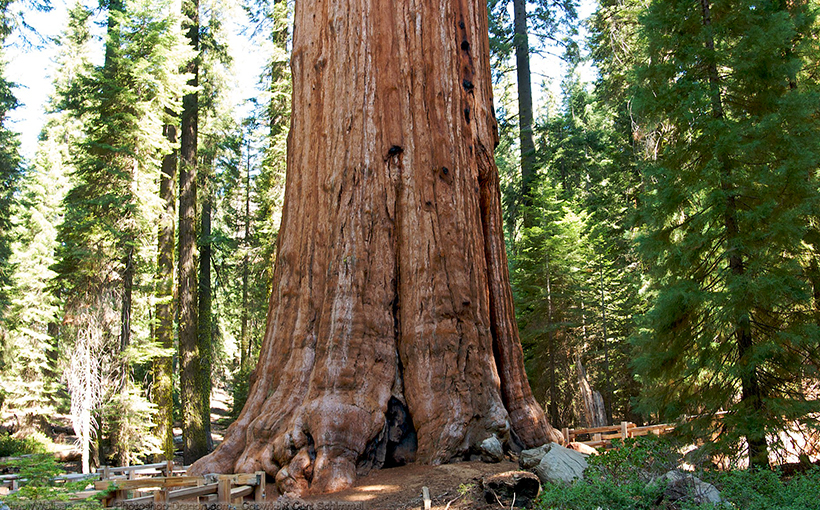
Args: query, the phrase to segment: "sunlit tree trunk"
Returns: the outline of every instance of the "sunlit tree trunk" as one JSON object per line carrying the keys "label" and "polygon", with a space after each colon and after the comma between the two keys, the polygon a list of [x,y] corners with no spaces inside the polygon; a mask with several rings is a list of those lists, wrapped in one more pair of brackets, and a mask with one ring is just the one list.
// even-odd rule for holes
{"label": "sunlit tree trunk", "polygon": [[[198,328],[196,246],[197,170],[198,100],[197,92],[192,92],[183,96],[183,110],[181,119],[179,221],[179,280],[178,285],[180,380],[180,395],[182,410],[183,455],[185,464],[190,463],[206,454],[208,450],[207,425],[209,421],[209,411],[204,404],[203,386],[210,381],[203,381],[202,357],[208,355],[200,350]],[[199,50],[199,6],[197,0],[185,0],[182,5],[183,13],[183,26],[190,44],[195,50]],[[189,83],[192,87],[198,86],[198,61],[195,57],[189,64],[187,71],[193,75]]]}
{"label": "sunlit tree trunk", "polygon": [[[163,349],[172,349],[174,337],[174,259],[175,237],[176,195],[174,190],[177,170],[177,154],[175,150],[163,157],[160,181],[160,199],[163,203],[164,210],[160,220],[158,236],[157,293],[155,337],[156,341]],[[155,435],[161,440],[163,454],[166,459],[172,459],[174,454],[173,431],[173,403],[172,390],[173,356],[169,355],[156,358],[153,363],[153,376],[152,401],[157,407]],[[174,146],[177,142],[177,127],[167,124],[164,128],[166,138]]]}
{"label": "sunlit tree trunk", "polygon": [[294,92],[284,210],[266,332],[246,405],[217,451],[193,465],[192,473],[264,470],[275,477],[279,491],[295,494],[341,490],[369,469],[413,461],[436,464],[481,453],[483,442],[493,437],[509,448],[532,447],[557,438],[528,387],[513,309],[503,238],[498,175],[492,153],[498,138],[491,93],[486,5],[481,1],[299,0],[296,5],[292,63]]}

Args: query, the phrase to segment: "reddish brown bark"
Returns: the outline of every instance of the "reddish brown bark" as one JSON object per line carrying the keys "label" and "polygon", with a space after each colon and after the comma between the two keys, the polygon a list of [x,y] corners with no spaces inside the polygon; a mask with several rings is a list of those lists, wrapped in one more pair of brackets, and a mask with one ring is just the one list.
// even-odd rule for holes
{"label": "reddish brown bark", "polygon": [[552,431],[529,390],[514,318],[502,232],[497,172],[491,152],[497,140],[489,70],[486,8],[482,0],[430,0],[399,2],[388,0],[298,0],[296,7],[292,64],[294,89],[285,205],[266,332],[247,403],[217,450],[191,467],[194,473],[264,470],[276,478],[278,490],[292,494],[343,490],[364,470],[410,461],[441,463],[476,453],[481,442],[494,434],[503,444],[531,447],[547,442]]}

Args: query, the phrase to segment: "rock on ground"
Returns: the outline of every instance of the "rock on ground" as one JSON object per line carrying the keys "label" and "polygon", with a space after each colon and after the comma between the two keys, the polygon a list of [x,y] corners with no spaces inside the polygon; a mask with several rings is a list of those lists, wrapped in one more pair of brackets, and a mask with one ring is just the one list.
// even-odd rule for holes
{"label": "rock on ground", "polygon": [[537,498],[540,492],[540,483],[538,477],[529,471],[509,471],[484,477],[481,482],[486,503],[497,503],[506,508],[513,506],[520,507],[526,507]]}
{"label": "rock on ground", "polygon": [[718,505],[726,502],[725,501],[715,486],[703,481],[691,474],[678,470],[671,470],[663,476],[667,481],[667,487],[664,493],[664,498],[669,501],[673,502],[682,501],[690,501],[698,505],[708,503]]}
{"label": "rock on ground", "polygon": [[568,482],[583,478],[583,472],[587,466],[586,455],[554,443],[549,443],[537,448],[522,451],[519,462],[521,468],[535,472],[542,483],[561,481]]}
{"label": "rock on ground", "polygon": [[504,458],[503,445],[494,434],[486,439],[480,444],[481,460],[485,462],[499,462]]}

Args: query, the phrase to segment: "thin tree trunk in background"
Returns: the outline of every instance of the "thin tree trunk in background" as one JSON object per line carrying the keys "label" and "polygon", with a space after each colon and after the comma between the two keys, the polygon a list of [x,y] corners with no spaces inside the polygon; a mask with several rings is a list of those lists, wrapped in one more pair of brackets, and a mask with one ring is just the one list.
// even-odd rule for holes
{"label": "thin tree trunk in background", "polygon": [[498,173],[492,154],[498,138],[492,103],[486,6],[483,0],[434,0],[416,4],[386,0],[296,2],[292,65],[294,90],[285,202],[266,331],[245,407],[215,452],[191,466],[190,473],[267,471],[283,494],[298,495],[335,491],[351,486],[360,471],[414,461],[435,464],[479,453],[487,439],[511,448],[539,446],[555,436],[527,383],[513,309],[503,234]]}
{"label": "thin tree trunk in background", "polygon": [[[206,423],[209,419],[209,410],[203,409],[204,400],[201,394],[202,356],[208,354],[200,352],[198,339],[196,246],[197,174],[198,94],[194,92],[184,96],[181,123],[179,219],[179,288],[178,292],[179,314],[180,396],[182,410],[183,462],[189,464],[208,453],[208,445]],[[197,0],[184,0],[182,4],[183,14],[182,27],[186,32],[189,43],[195,50],[199,51],[199,6]],[[193,75],[188,85],[196,87],[198,83],[198,57],[189,63],[187,71]]]}
{"label": "thin tree trunk in background", "polygon": [[[157,289],[155,340],[164,349],[172,349],[174,337],[174,254],[175,244],[176,198],[175,190],[177,167],[177,154],[175,149],[163,157],[160,181],[160,198],[164,205],[164,210],[160,218],[158,237]],[[173,402],[172,389],[173,355],[155,358],[153,365],[152,401],[157,407],[155,434],[161,441],[164,459],[173,459],[175,448],[173,440]],[[164,128],[164,135],[171,144],[177,145],[177,126],[167,124]]]}
{"label": "thin tree trunk in background", "polygon": [[198,391],[202,399],[202,409],[207,413],[207,417],[204,421],[205,433],[208,444],[208,450],[212,449],[212,442],[210,434],[210,401],[211,383],[210,379],[212,362],[211,358],[213,333],[212,312],[212,297],[211,266],[212,258],[211,243],[212,197],[210,183],[213,161],[204,161],[198,173],[200,181],[200,192],[202,197],[201,220],[199,251],[198,336],[198,346],[201,362],[201,370],[198,385]]}
{"label": "thin tree trunk in background", "polygon": [[519,130],[521,174],[521,191],[523,211],[523,224],[524,228],[532,226],[531,209],[533,204],[532,197],[535,178],[535,148],[533,136],[533,106],[530,63],[530,53],[528,38],[526,0],[513,0],[514,20],[514,35],[513,42],[515,47],[519,118]]}
{"label": "thin tree trunk in background", "polygon": [[602,265],[600,276],[600,295],[602,326],[602,338],[604,353],[604,366],[606,394],[605,404],[607,425],[613,423],[612,406],[613,393],[612,386],[610,366],[610,361],[607,325],[604,279],[604,270]]}
{"label": "thin tree trunk in background", "polygon": [[555,335],[553,329],[553,305],[551,287],[551,274],[549,257],[546,258],[546,283],[548,311],[547,324],[548,365],[550,385],[549,392],[550,397],[549,408],[549,419],[551,424],[558,424],[557,395],[556,370],[555,354],[556,346]]}
{"label": "thin tree trunk in background", "polygon": [[248,294],[249,276],[249,261],[250,235],[250,188],[251,184],[250,143],[248,143],[248,149],[245,180],[245,209],[244,230],[243,247],[245,251],[242,262],[243,269],[242,276],[242,308],[240,338],[240,372],[245,373],[251,355],[249,332],[249,298]]}
{"label": "thin tree trunk in background", "polygon": [[[757,366],[759,362],[752,359],[753,337],[750,315],[752,310],[745,310],[738,318],[735,333],[739,363],[741,386],[741,403],[749,404],[758,416],[762,414],[763,406],[763,396]],[[737,240],[740,234],[737,219],[737,197],[730,184],[732,177],[732,163],[723,149],[718,149],[717,157],[720,164],[722,190],[726,198],[725,209],[723,214],[729,269],[736,278],[742,278],[746,271],[743,248]],[[716,50],[711,25],[710,0],[701,0],[702,21],[706,32],[705,46],[711,56],[706,63],[710,90],[712,114],[717,119],[725,119],[720,81],[715,54]],[[747,427],[749,431],[746,436],[749,452],[749,467],[764,468],[769,467],[766,433],[763,427],[750,421]]]}

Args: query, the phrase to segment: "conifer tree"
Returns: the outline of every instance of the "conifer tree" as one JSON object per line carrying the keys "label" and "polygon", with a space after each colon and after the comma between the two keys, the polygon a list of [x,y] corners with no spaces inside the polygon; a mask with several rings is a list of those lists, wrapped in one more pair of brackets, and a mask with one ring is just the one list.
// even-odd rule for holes
{"label": "conifer tree", "polygon": [[[111,358],[107,381],[100,389],[111,393],[107,399],[113,434],[112,447],[119,463],[128,463],[137,447],[150,437],[145,430],[147,409],[130,377],[130,365],[145,356],[132,339],[131,307],[134,277],[144,273],[153,274],[153,269],[139,270],[144,261],[139,254],[145,246],[152,246],[155,211],[152,193],[158,177],[161,156],[169,150],[167,142],[160,134],[162,126],[167,123],[166,112],[179,109],[174,98],[184,85],[178,69],[188,53],[180,43],[180,35],[165,3],[147,0],[110,5],[105,65],[97,69],[73,91],[71,105],[86,122],[84,137],[78,146],[74,166],[74,185],[65,198],[66,216],[60,230],[60,259],[57,266],[59,288],[66,301],[66,317],[78,338],[95,339],[90,345],[101,345],[100,354]],[[120,318],[115,332],[110,318],[116,309]]]}
{"label": "conifer tree", "polygon": [[638,68],[640,112],[664,130],[657,144],[657,160],[645,166],[642,213],[646,228],[640,244],[651,274],[652,304],[637,342],[641,355],[635,365],[645,385],[642,404],[646,411],[657,412],[662,419],[680,419],[685,415],[696,415],[683,424],[683,430],[701,436],[714,432],[717,450],[747,454],[751,467],[767,466],[770,449],[777,449],[778,433],[796,420],[815,427],[819,401],[807,398],[800,381],[818,361],[818,329],[813,312],[812,291],[804,266],[816,248],[806,241],[809,228],[818,216],[818,166],[820,160],[817,82],[810,72],[818,63],[810,44],[817,39],[814,12],[805,2],[652,1],[641,25],[648,47],[648,65]]}
{"label": "conifer tree", "polygon": [[183,96],[183,108],[181,118],[179,183],[179,250],[178,273],[180,385],[184,462],[190,463],[208,453],[210,415],[210,374],[204,371],[203,361],[206,365],[209,354],[205,345],[200,344],[197,295],[198,279],[196,263],[197,241],[196,230],[197,208],[197,194],[199,98],[200,29],[198,0],[183,0],[182,5],[182,27],[189,46],[196,53],[185,63],[185,69],[190,77],[188,83],[190,91]]}
{"label": "conifer tree", "polygon": [[22,411],[27,416],[24,421],[30,424],[53,414],[57,381],[58,327],[61,302],[49,289],[50,281],[56,274],[49,267],[55,263],[57,228],[63,217],[62,200],[69,186],[70,160],[70,145],[77,142],[82,123],[61,109],[67,91],[88,68],[90,34],[86,23],[91,13],[78,3],[69,12],[68,28],[57,40],[60,50],[57,60],[58,65],[54,83],[55,90],[47,104],[48,112],[33,165],[23,178],[19,197],[16,202],[14,228],[10,233],[14,239],[12,261],[15,268],[12,301],[8,316],[10,362],[3,374],[3,386],[11,393],[5,404]]}
{"label": "conifer tree", "polygon": [[[9,11],[11,0],[1,0],[0,5],[0,321],[4,316],[9,298],[8,294],[11,283],[11,278],[13,267],[10,263],[12,237],[11,218],[13,200],[19,178],[22,172],[22,164],[19,153],[19,142],[16,134],[11,131],[7,124],[7,114],[19,105],[12,91],[13,83],[8,80],[5,73],[5,62],[3,48],[10,33],[12,24],[11,15]],[[0,322],[0,342],[3,342],[3,328]]]}

